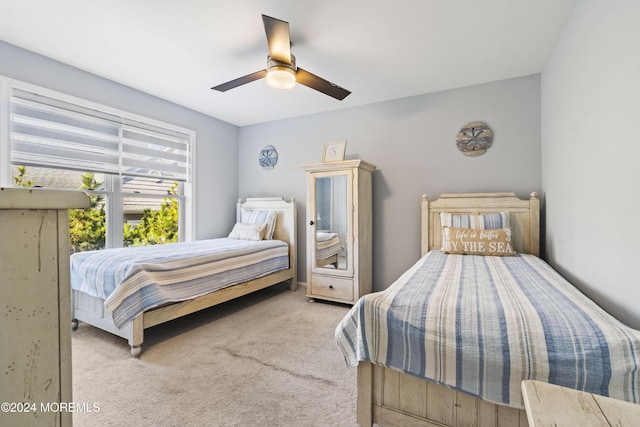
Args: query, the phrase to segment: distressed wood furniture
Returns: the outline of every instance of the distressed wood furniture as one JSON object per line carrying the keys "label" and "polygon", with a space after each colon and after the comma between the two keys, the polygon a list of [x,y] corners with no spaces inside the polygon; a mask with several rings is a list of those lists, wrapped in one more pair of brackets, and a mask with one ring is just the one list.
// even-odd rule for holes
{"label": "distressed wood furniture", "polygon": [[[372,291],[372,174],[375,169],[374,165],[363,160],[350,160],[301,165],[307,173],[307,204],[306,208],[307,238],[307,297],[311,300],[320,299],[353,304],[363,295]],[[345,249],[336,259],[319,260],[316,254],[316,233],[322,229],[340,234]]]}
{"label": "distressed wood furniture", "polygon": [[1,188],[0,193],[0,281],[0,366],[2,366],[0,386],[0,401],[5,405],[0,413],[0,426],[68,426],[72,424],[71,412],[57,410],[61,404],[72,402],[70,317],[69,250],[69,208],[89,208],[89,200],[86,194],[80,192],[33,189]]}
{"label": "distressed wood furniture", "polygon": [[[484,401],[441,385],[368,362],[359,362],[358,369],[357,423],[364,427],[374,423],[387,427],[415,426],[426,427],[434,426],[523,427],[528,425],[525,411]],[[536,193],[532,193],[529,200],[521,200],[512,193],[466,193],[462,194],[445,194],[431,203],[425,195],[421,199],[421,227],[422,255],[441,246],[440,212],[467,214],[479,214],[506,211],[510,211],[510,222],[513,232],[514,250],[539,256],[539,228],[540,204]]]}
{"label": "distressed wood furniture", "polygon": [[144,330],[151,327],[195,312],[236,298],[285,281],[290,281],[290,290],[297,290],[297,279],[296,268],[297,252],[296,245],[297,237],[295,200],[286,201],[281,198],[251,198],[243,202],[239,199],[237,207],[237,217],[240,222],[241,208],[252,209],[274,209],[277,215],[274,239],[286,241],[289,246],[289,268],[275,273],[229,287],[189,300],[165,305],[146,311],[121,328],[116,327],[110,314],[104,307],[104,299],[94,297],[73,289],[72,296],[72,309],[74,328],[77,327],[77,320],[82,321],[126,339],[131,347],[131,354],[135,357],[139,357],[144,337]]}
{"label": "distressed wood furniture", "polygon": [[528,421],[530,427],[571,427],[575,426],[588,427],[610,426],[625,427],[631,427],[640,426],[640,405],[594,394],[533,380],[524,380],[522,384],[522,390]]}

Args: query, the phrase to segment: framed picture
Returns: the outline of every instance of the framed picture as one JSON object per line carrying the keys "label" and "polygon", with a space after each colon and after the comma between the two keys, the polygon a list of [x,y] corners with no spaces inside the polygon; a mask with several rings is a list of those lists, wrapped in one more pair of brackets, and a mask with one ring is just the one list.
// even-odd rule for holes
{"label": "framed picture", "polygon": [[346,141],[338,141],[338,142],[325,143],[322,159],[322,162],[332,162],[345,160],[344,159],[346,145]]}

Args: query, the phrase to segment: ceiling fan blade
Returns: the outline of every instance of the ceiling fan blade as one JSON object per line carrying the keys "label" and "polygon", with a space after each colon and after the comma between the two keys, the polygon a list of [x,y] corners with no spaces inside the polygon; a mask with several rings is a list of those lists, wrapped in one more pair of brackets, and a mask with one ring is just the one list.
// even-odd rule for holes
{"label": "ceiling fan blade", "polygon": [[263,78],[267,76],[267,70],[261,70],[247,75],[227,82],[213,87],[211,89],[223,92],[251,82]]}
{"label": "ceiling fan blade", "polygon": [[262,16],[269,50],[269,55],[272,59],[289,64],[291,63],[291,53],[290,48],[291,46],[289,30],[289,23],[278,19],[267,16],[263,14]]}
{"label": "ceiling fan blade", "polygon": [[325,94],[339,100],[342,100],[351,93],[351,92],[320,77],[298,67],[296,74],[296,81],[301,84],[309,87]]}

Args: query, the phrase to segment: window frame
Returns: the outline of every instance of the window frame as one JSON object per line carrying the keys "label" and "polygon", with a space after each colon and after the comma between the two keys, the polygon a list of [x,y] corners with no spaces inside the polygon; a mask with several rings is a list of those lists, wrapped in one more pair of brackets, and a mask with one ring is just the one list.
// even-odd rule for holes
{"label": "window frame", "polygon": [[[0,187],[13,187],[12,165],[11,161],[10,96],[13,89],[31,92],[77,105],[111,115],[118,116],[124,119],[183,133],[189,136],[189,154],[187,180],[180,183],[184,193],[179,196],[180,204],[180,241],[193,241],[196,235],[195,176],[196,131],[182,127],[77,97],[0,75]],[[129,194],[122,191],[120,174],[105,175],[105,189],[96,192],[105,194],[108,201],[106,207],[108,222],[106,241],[106,247],[123,247],[123,227],[124,207],[123,200]]]}

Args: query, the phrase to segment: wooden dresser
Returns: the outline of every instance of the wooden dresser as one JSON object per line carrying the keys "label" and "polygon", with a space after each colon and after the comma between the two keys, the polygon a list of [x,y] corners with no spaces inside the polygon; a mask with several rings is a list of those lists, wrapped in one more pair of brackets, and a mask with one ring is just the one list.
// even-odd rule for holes
{"label": "wooden dresser", "polygon": [[[377,166],[360,159],[301,165],[307,173],[307,296],[311,300],[320,299],[353,304],[363,295],[372,292],[372,175]],[[342,247],[339,253],[328,258],[320,256],[321,251],[319,247],[321,235],[339,237]]]}
{"label": "wooden dresser", "polygon": [[0,402],[3,406],[0,412],[0,426],[71,426],[72,412],[64,410],[64,404],[72,403],[70,295],[69,264],[69,208],[89,208],[89,197],[81,192],[34,189],[0,188],[0,347]]}
{"label": "wooden dresser", "polygon": [[555,385],[533,380],[525,380],[522,384],[523,397],[530,427],[572,427],[576,426],[587,427],[615,426],[620,427],[635,427],[640,426],[640,405]]}

